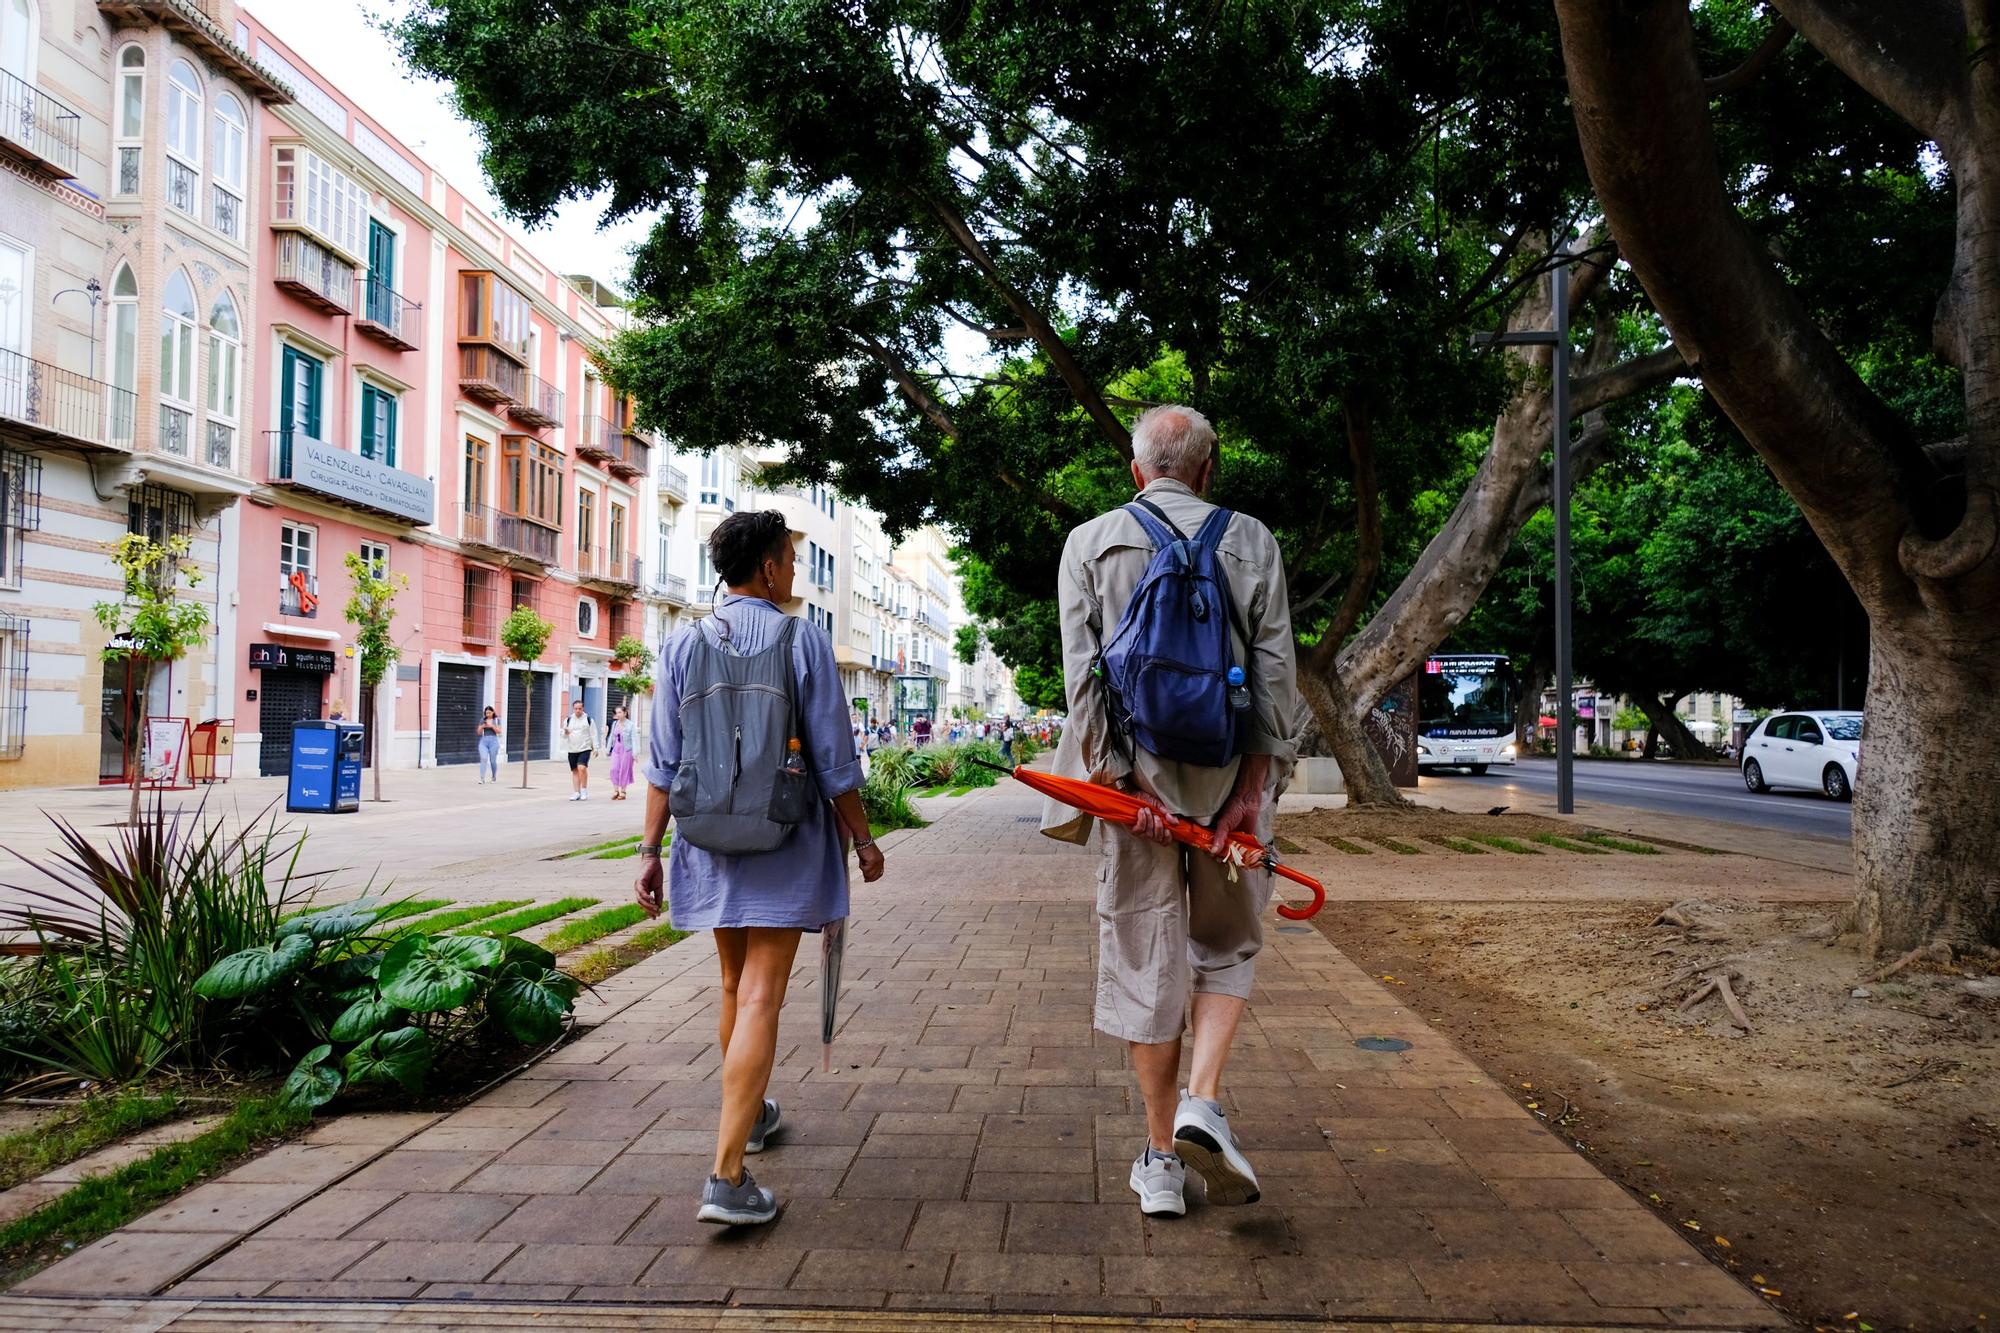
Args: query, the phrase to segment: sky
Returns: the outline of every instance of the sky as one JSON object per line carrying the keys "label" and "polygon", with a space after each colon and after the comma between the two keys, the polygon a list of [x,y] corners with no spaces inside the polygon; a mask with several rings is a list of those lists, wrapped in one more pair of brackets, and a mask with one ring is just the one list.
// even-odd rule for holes
{"label": "sky", "polygon": [[360,106],[467,197],[481,204],[500,224],[525,241],[538,259],[563,273],[584,273],[609,281],[622,290],[629,267],[628,251],[648,230],[645,220],[627,220],[608,230],[598,229],[602,206],[590,200],[567,203],[548,224],[531,232],[501,213],[479,166],[477,136],[450,108],[445,85],[412,76],[373,21],[401,7],[387,0],[241,0],[239,7],[259,19],[327,81]]}

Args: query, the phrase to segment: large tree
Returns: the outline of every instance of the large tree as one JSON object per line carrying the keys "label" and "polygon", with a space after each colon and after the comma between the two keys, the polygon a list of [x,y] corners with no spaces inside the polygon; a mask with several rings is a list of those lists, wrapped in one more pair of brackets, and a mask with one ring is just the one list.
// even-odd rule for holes
{"label": "large tree", "polygon": [[[2000,942],[2000,804],[1992,780],[2000,728],[1992,704],[2000,685],[2000,327],[2000,0],[1777,0],[1758,66],[1782,54],[1835,67],[1853,85],[1834,95],[1899,120],[1909,145],[1900,171],[1863,159],[1821,163],[1815,196],[1789,199],[1780,244],[1739,207],[1724,167],[1742,122],[1734,91],[1754,82],[1756,69],[1706,72],[1687,0],[1556,0],[1574,114],[1592,181],[1623,253],[1703,384],[1802,510],[1870,617],[1870,669],[1865,746],[1855,814],[1859,920],[1877,949],[1905,949],[1939,938],[1958,945]],[[1855,309],[1888,322],[1911,296],[1932,307],[1932,347],[1962,378],[1963,434],[1943,439],[1868,385],[1838,326]],[[1955,225],[1944,239],[1880,227],[1857,270],[1849,311],[1823,311],[1794,267],[1817,247],[1852,239],[1853,219],[1867,217],[1886,180],[1910,193],[1942,183],[1954,195]],[[1931,262],[1921,288],[1883,284],[1897,248]]]}
{"label": "large tree", "polygon": [[[1083,6],[796,0],[441,0],[412,10],[397,29],[414,67],[446,79],[485,138],[485,163],[505,204],[531,222],[563,200],[609,189],[612,213],[660,212],[632,274],[641,326],[611,352],[610,369],[655,425],[697,450],[746,442],[783,447],[793,476],[829,482],[881,509],[891,529],[939,519],[1018,595],[1046,595],[1065,529],[1129,495],[1127,422],[1150,400],[1191,401],[1218,423],[1225,455],[1218,499],[1269,522],[1286,553],[1305,695],[1360,797],[1396,799],[1358,726],[1359,714],[1463,616],[1524,516],[1550,433],[1546,351],[1477,352],[1474,329],[1546,323],[1549,238],[1570,235],[1589,204],[1564,105],[1552,20],[1375,0],[1184,6],[1137,0]],[[1644,301],[1599,246],[1569,275],[1592,336],[1577,387],[1579,414],[1676,373],[1680,360],[1630,316]],[[1384,547],[1423,543],[1412,499],[1455,462],[1448,443],[1483,419],[1494,457],[1440,545],[1344,656],[1338,651],[1374,603]],[[1001,354],[969,359],[951,339],[983,342]]]}

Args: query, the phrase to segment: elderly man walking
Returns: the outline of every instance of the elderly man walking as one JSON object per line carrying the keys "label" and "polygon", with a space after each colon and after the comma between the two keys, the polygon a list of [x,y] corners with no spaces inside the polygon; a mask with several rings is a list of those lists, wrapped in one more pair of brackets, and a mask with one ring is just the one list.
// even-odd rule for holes
{"label": "elderly man walking", "polygon": [[[1268,843],[1278,784],[1294,758],[1298,696],[1286,586],[1277,541],[1255,518],[1218,509],[1202,498],[1218,468],[1214,432],[1200,412],[1171,404],[1146,411],[1133,430],[1135,500],[1071,531],[1061,558],[1058,586],[1069,720],[1054,759],[1056,771],[1138,792],[1155,808],[1212,826],[1218,854],[1231,830],[1245,829]],[[1232,1136],[1223,1106],[1222,1080],[1233,1039],[1250,995],[1273,878],[1268,870],[1239,867],[1176,843],[1149,812],[1135,831],[1102,826],[1097,901],[1100,952],[1094,1018],[1096,1028],[1127,1043],[1145,1105],[1148,1139],[1131,1168],[1129,1183],[1148,1215],[1182,1215],[1187,1167],[1200,1174],[1212,1204],[1246,1204],[1260,1197],[1255,1172]],[[1042,820],[1043,833],[1080,844],[1091,821],[1052,801]],[[1188,1086],[1178,1088],[1183,1030],[1193,1029]]]}

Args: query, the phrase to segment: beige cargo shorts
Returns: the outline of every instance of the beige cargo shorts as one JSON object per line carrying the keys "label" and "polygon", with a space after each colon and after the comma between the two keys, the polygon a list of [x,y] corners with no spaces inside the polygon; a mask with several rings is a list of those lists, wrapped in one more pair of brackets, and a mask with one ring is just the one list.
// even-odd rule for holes
{"label": "beige cargo shorts", "polygon": [[[1273,874],[1261,869],[1230,868],[1203,851],[1175,843],[1162,847],[1119,827],[1100,821],[1096,827],[1101,850],[1096,897],[1099,949],[1094,1026],[1114,1038],[1143,1043],[1166,1043],[1183,1035],[1189,990],[1248,998],[1254,981],[1255,960],[1263,945],[1262,917],[1273,892]],[[1253,833],[1269,846],[1276,801],[1267,798]]]}

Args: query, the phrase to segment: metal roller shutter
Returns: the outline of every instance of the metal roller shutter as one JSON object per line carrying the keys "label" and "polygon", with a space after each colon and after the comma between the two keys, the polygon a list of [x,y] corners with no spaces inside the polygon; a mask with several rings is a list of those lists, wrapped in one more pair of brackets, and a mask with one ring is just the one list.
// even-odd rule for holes
{"label": "metal roller shutter", "polygon": [[261,737],[259,756],[260,773],[265,776],[288,775],[290,770],[292,722],[321,717],[324,691],[328,675],[266,667],[259,674],[259,726]]}
{"label": "metal roller shutter", "polygon": [[435,760],[440,765],[476,763],[478,757],[477,728],[486,704],[485,668],[458,664],[440,664],[434,724],[436,733]]}
{"label": "metal roller shutter", "polygon": [[522,759],[523,739],[527,737],[528,759],[546,759],[550,757],[553,698],[553,673],[533,671],[512,671],[508,676],[506,728],[506,758],[516,763]]}

